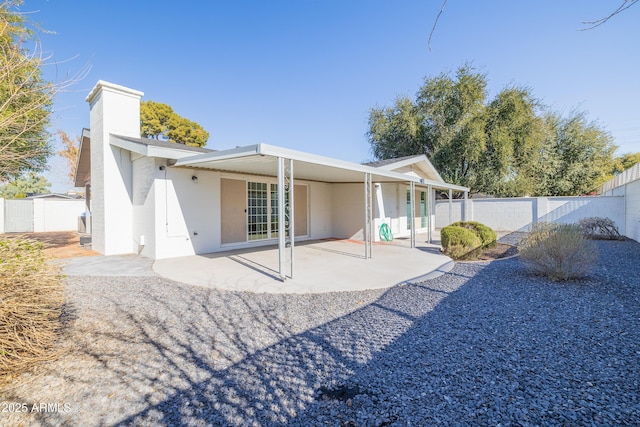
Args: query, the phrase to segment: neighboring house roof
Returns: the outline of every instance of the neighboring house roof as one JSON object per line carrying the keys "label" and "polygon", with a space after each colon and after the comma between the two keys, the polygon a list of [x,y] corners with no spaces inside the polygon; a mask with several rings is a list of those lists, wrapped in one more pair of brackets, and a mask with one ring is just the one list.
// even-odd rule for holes
{"label": "neighboring house roof", "polygon": [[[210,149],[200,147],[188,146],[183,144],[152,139],[144,138],[138,138],[116,135],[110,135],[110,143],[114,145],[145,156],[176,159],[197,154],[209,153],[215,151]],[[77,187],[83,187],[90,182],[90,165],[91,141],[89,129],[83,129],[75,175],[74,184]]]}
{"label": "neighboring house roof", "polygon": [[445,182],[437,171],[428,159],[426,155],[422,154],[418,155],[406,156],[398,158],[365,163],[365,165],[381,169],[386,170],[410,174],[426,179],[444,183]]}
{"label": "neighboring house roof", "polygon": [[72,200],[78,199],[78,197],[72,196],[65,194],[54,193],[50,193],[48,194],[39,194],[29,195],[25,198],[28,199],[74,199]]}
{"label": "neighboring house roof", "polygon": [[421,155],[409,155],[411,156],[406,156],[397,158],[375,161],[363,163],[365,165],[375,167],[380,167],[395,163],[409,159],[412,159],[417,158],[423,156]]}

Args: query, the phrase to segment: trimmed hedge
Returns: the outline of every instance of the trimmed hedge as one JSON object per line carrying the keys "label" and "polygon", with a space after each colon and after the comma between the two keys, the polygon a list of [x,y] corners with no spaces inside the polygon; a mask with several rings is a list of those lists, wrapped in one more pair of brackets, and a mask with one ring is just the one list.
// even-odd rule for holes
{"label": "trimmed hedge", "polygon": [[461,227],[470,230],[476,234],[480,239],[482,243],[482,247],[485,248],[496,247],[497,235],[494,230],[487,226],[481,223],[474,221],[460,221],[452,224],[449,226]]}
{"label": "trimmed hedge", "polygon": [[479,236],[473,231],[469,229],[457,226],[450,225],[441,229],[441,242],[444,253],[454,259],[473,259],[481,252],[483,244]]}

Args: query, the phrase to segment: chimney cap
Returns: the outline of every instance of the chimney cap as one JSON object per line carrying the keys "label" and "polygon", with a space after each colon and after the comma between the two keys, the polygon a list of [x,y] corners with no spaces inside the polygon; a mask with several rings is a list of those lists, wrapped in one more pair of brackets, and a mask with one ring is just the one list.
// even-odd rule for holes
{"label": "chimney cap", "polygon": [[145,94],[143,92],[112,83],[101,80],[99,80],[86,98],[86,102],[91,103],[97,95],[97,94],[103,90],[108,90],[114,92],[118,92],[129,96],[133,96],[139,98]]}

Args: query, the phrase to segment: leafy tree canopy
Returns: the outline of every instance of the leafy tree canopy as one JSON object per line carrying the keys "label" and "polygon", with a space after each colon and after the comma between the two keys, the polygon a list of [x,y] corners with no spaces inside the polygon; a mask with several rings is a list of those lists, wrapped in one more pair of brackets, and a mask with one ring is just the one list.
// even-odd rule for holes
{"label": "leafy tree canopy", "polygon": [[588,122],[584,113],[575,112],[564,118],[557,114],[545,111],[528,88],[513,86],[504,88],[491,100],[487,99],[487,77],[466,63],[453,74],[445,73],[425,79],[414,101],[406,97],[397,98],[393,107],[374,108],[370,110],[368,138],[375,159],[386,159],[425,153],[445,181],[469,187],[473,193],[484,193],[499,196],[545,195],[577,195],[591,191],[604,181],[613,166],[613,154],[615,147],[610,136],[595,124]]}
{"label": "leafy tree canopy", "polygon": [[174,112],[172,108],[166,104],[150,101],[142,101],[140,106],[141,124],[141,135],[148,138],[166,140],[166,141],[179,143],[191,146],[204,147],[209,137],[209,133],[199,124],[183,117]]}
{"label": "leafy tree canopy", "polygon": [[51,185],[49,181],[45,177],[36,175],[36,172],[30,172],[24,176],[20,177],[5,185],[0,187],[0,197],[8,199],[23,197],[30,193],[39,194],[45,194],[49,193]]}
{"label": "leafy tree canopy", "polygon": [[26,48],[26,43],[33,42],[34,32],[29,27],[23,15],[17,11],[22,1],[14,0],[0,1],[0,182],[19,176],[26,171],[43,171],[46,167],[46,161],[51,152],[47,129],[51,112],[52,99],[57,87],[44,80],[41,75],[41,67],[44,61],[37,43],[30,43],[35,47],[31,51]]}
{"label": "leafy tree canopy", "polygon": [[630,168],[636,164],[640,163],[640,152],[635,153],[627,153],[622,155],[615,158],[615,163],[614,168],[611,173],[613,175],[624,171]]}

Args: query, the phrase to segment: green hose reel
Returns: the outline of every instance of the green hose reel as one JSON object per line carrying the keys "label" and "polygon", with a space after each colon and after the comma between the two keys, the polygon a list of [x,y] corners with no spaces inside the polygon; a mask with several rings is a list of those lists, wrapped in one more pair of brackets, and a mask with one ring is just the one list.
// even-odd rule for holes
{"label": "green hose reel", "polygon": [[381,240],[386,241],[391,241],[393,240],[393,236],[390,228],[388,224],[384,223],[380,226],[379,231],[379,235]]}

